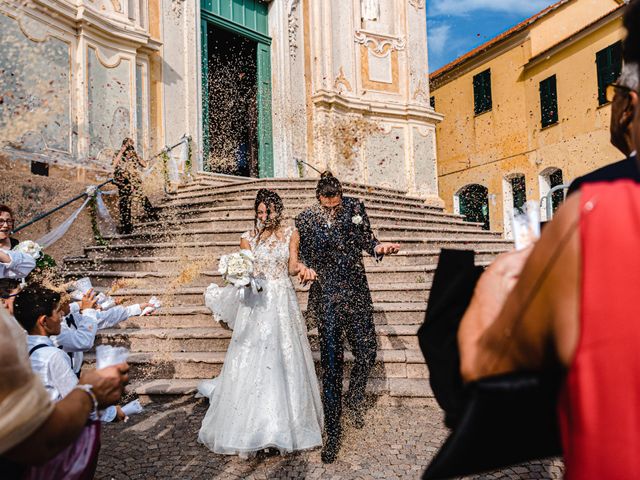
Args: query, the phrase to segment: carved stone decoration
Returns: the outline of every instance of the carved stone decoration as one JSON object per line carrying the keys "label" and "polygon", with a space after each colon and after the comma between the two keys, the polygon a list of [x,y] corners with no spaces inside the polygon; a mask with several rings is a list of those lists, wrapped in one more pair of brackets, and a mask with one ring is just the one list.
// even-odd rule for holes
{"label": "carved stone decoration", "polygon": [[355,33],[354,38],[355,42],[364,45],[377,56],[386,56],[391,50],[399,51],[404,50],[406,43],[405,39],[402,37],[391,37],[371,34],[360,30]]}
{"label": "carved stone decoration", "polygon": [[299,27],[299,21],[298,8],[300,4],[300,0],[290,0],[289,4],[288,13],[288,30],[289,52],[291,59],[294,60],[296,59],[298,47],[297,40],[297,34]]}
{"label": "carved stone decoration", "polygon": [[113,6],[115,12],[122,13],[122,6],[119,0],[111,0],[111,2]]}
{"label": "carved stone decoration", "polygon": [[339,91],[340,91],[340,86],[344,87],[344,89],[348,92],[352,92],[352,88],[350,83],[344,74],[343,67],[341,66],[339,70],[339,74],[336,78],[334,84],[334,88]]}
{"label": "carved stone decoration", "polygon": [[380,4],[379,0],[361,0],[361,14],[362,20],[369,21],[376,21],[380,19]]}
{"label": "carved stone decoration", "polygon": [[416,10],[420,10],[425,8],[425,0],[409,0],[409,4],[415,8]]}
{"label": "carved stone decoration", "polygon": [[421,99],[424,103],[428,103],[429,101],[429,97],[426,87],[425,89],[425,84],[422,79],[420,79],[412,97],[413,99],[417,101]]}

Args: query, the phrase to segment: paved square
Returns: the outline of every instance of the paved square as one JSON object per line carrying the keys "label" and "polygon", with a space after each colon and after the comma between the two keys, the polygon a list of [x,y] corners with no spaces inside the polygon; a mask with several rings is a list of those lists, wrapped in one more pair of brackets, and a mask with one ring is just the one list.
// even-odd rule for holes
{"label": "paved square", "polygon": [[[367,424],[364,430],[346,429],[344,445],[337,461],[331,465],[322,464],[319,450],[284,456],[260,456],[249,461],[214,454],[197,442],[197,434],[208,405],[206,401],[184,397],[174,400],[149,405],[144,413],[127,424],[110,424],[104,426],[100,462],[96,478],[100,480],[141,479],[147,480],[160,479],[370,479],[417,479],[447,434],[438,405],[414,407],[396,407],[376,405],[366,415]],[[556,460],[515,467],[500,472],[474,477],[480,479],[562,479],[562,462]]]}

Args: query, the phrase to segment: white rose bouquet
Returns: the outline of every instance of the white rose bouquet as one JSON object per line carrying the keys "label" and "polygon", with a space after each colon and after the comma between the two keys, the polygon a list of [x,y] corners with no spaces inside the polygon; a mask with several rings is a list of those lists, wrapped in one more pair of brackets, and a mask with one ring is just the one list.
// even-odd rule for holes
{"label": "white rose bouquet", "polygon": [[13,250],[22,253],[29,255],[35,260],[38,260],[42,254],[42,247],[37,243],[30,240],[26,240],[21,242],[16,246],[15,246]]}
{"label": "white rose bouquet", "polygon": [[254,270],[254,257],[251,251],[247,250],[243,250],[229,255],[224,255],[220,258],[219,271],[226,283],[232,284],[236,287],[245,287],[251,284]]}
{"label": "white rose bouquet", "polygon": [[31,240],[26,240],[21,242],[12,249],[15,251],[29,255],[36,261],[36,268],[42,271],[56,267],[56,262],[52,257],[44,252],[42,247],[37,243]]}

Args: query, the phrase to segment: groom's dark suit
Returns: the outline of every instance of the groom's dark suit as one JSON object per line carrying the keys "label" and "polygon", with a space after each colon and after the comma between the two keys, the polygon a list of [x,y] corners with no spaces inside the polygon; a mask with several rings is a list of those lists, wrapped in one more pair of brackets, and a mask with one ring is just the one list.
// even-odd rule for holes
{"label": "groom's dark suit", "polygon": [[341,400],[343,375],[344,337],[348,339],[354,359],[346,401],[355,406],[359,406],[363,400],[368,376],[375,362],[377,346],[373,312],[373,306],[362,257],[363,251],[377,257],[373,249],[380,243],[374,236],[363,203],[354,198],[344,197],[336,218],[330,223],[319,205],[307,209],[296,218],[296,226],[300,234],[300,256],[303,263],[317,272],[317,280],[311,287],[309,298],[309,308],[314,310],[317,317],[320,339],[323,391],[325,414],[325,429],[328,435],[339,434],[342,405]]}

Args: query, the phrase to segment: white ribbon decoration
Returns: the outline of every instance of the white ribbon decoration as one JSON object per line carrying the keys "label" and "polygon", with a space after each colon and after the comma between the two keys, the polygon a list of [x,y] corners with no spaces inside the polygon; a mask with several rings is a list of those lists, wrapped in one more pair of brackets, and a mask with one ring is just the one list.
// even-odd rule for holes
{"label": "white ribbon decoration", "polygon": [[111,194],[118,193],[115,191],[103,192],[96,186],[92,185],[87,187],[85,192],[87,197],[79,208],[72,213],[68,218],[57,227],[36,241],[42,248],[47,248],[55,243],[63,237],[94,196],[96,199],[96,207],[98,219],[104,226],[104,231],[111,233],[116,233],[116,225],[107,208],[102,198],[102,194]]}
{"label": "white ribbon decoration", "polygon": [[102,195],[107,194],[109,195],[117,193],[115,190],[104,192],[98,189],[96,197],[96,207],[98,219],[102,224],[102,228],[100,228],[101,233],[114,234],[117,230],[117,226],[103,200]]}
{"label": "white ribbon decoration", "polygon": [[80,207],[67,219],[57,227],[36,241],[43,249],[47,248],[59,240],[68,230],[89,202],[92,197],[87,197]]}

